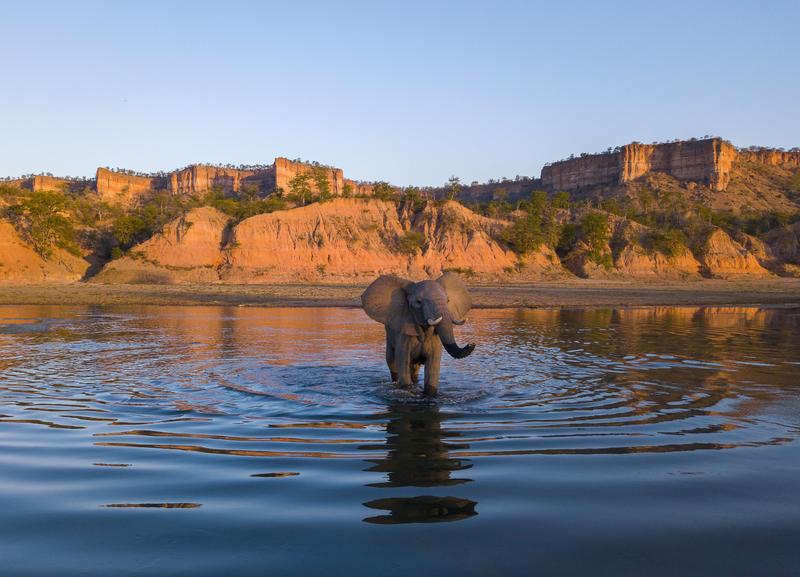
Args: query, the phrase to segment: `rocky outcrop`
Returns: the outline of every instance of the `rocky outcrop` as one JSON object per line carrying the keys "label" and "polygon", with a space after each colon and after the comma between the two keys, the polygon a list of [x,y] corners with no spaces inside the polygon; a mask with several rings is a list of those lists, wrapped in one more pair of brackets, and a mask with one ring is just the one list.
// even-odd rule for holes
{"label": "rocky outcrop", "polygon": [[653,279],[661,278],[674,279],[682,279],[699,278],[701,266],[688,248],[675,250],[675,254],[665,254],[648,247],[648,237],[651,233],[648,228],[628,220],[622,219],[617,224],[612,238],[614,271],[618,275],[630,278]]}
{"label": "rocky outcrop", "polygon": [[730,172],[737,155],[736,149],[729,142],[714,138],[704,140],[675,142],[650,145],[634,143],[621,147],[618,151],[600,154],[588,155],[554,163],[544,167],[541,174],[542,184],[547,190],[577,190],[581,188],[602,185],[618,185],[633,180],[650,172],[664,172],[680,180],[700,182],[715,190],[725,190],[730,180]]}
{"label": "rocky outcrop", "polygon": [[94,279],[99,282],[112,283],[202,283],[219,281],[219,268],[225,262],[222,247],[226,240],[226,234],[229,217],[214,208],[202,207],[191,211],[167,225],[162,232],[155,235],[150,239],[134,247],[126,256],[110,262]]}
{"label": "rocky outcrop", "polygon": [[342,194],[345,196],[372,196],[374,192],[374,184],[367,182],[357,181],[345,178],[344,181]]}
{"label": "rocky outcrop", "polygon": [[101,200],[110,204],[125,207],[135,206],[155,190],[166,188],[167,182],[164,177],[134,175],[101,167],[96,170],[96,190]]}
{"label": "rocky outcrop", "polygon": [[319,188],[315,179],[313,176],[320,175],[326,179],[332,195],[339,196],[343,194],[345,181],[343,171],[337,168],[294,161],[285,158],[279,157],[274,161],[275,179],[275,188],[280,189],[287,193],[291,192],[291,182],[293,178],[299,174],[307,174],[313,177],[308,180],[309,188],[314,192],[319,192]]}
{"label": "rocky outcrop", "polygon": [[754,277],[765,277],[771,274],[761,265],[756,257],[721,229],[714,229],[700,245],[695,252],[700,262],[703,271],[706,276],[718,278]]}
{"label": "rocky outcrop", "polygon": [[765,242],[769,248],[771,255],[775,258],[795,264],[800,264],[800,221],[795,223],[777,228],[767,233],[764,238]]}
{"label": "rocky outcrop", "polygon": [[227,216],[211,208],[196,209],[169,224],[163,232],[130,250],[128,255],[109,263],[95,279],[100,283],[173,283],[218,282],[241,284],[309,281],[320,282],[361,282],[380,274],[399,274],[413,278],[435,276],[446,270],[455,270],[470,278],[488,279],[527,280],[564,274],[557,257],[550,249],[543,248],[521,259],[494,238],[505,224],[477,215],[458,203],[431,204],[418,211],[386,201],[340,198],[299,208],[254,216],[229,229]]}
{"label": "rocky outcrop", "polygon": [[0,181],[0,183],[17,188],[25,190],[30,190],[35,192],[47,190],[78,190],[89,183],[85,180],[64,178],[40,175],[30,177]]}
{"label": "rocky outcrop", "polygon": [[46,282],[74,282],[83,278],[89,267],[89,262],[82,258],[56,248],[50,257],[45,259],[36,252],[21,238],[12,224],[6,221],[0,220],[0,283],[11,284],[20,284]]}
{"label": "rocky outcrop", "polygon": [[492,238],[502,224],[479,216],[457,203],[431,204],[418,213],[389,202],[373,200],[337,199],[326,203],[319,203],[296,209],[255,216],[240,223],[233,230],[225,279],[231,283],[264,282],[365,280],[380,274],[399,274],[414,278],[437,275],[444,270],[458,270],[467,276],[494,278],[512,275],[533,278],[559,270],[557,259],[553,262],[549,253],[540,259],[530,257],[520,265],[515,254]]}
{"label": "rocky outcrop", "polygon": [[795,169],[800,168],[800,150],[785,151],[781,150],[764,148],[765,149],[748,149],[744,150],[739,153],[742,160],[770,166],[778,166],[789,169]]}
{"label": "rocky outcrop", "polygon": [[652,232],[649,228],[625,218],[610,216],[608,230],[609,242],[602,247],[598,254],[594,254],[590,246],[579,240],[563,259],[564,266],[579,277],[604,279],[617,278],[626,278],[650,280],[663,279],[700,279],[701,266],[688,248],[677,250],[675,254],[665,254],[653,248],[649,239]]}
{"label": "rocky outcrop", "polygon": [[[162,175],[137,175],[98,167],[96,175],[96,189],[101,199],[108,203],[125,207],[135,206],[157,190],[165,190],[172,194],[189,197],[199,197],[215,188],[226,194],[238,193],[245,184],[254,185],[260,193],[265,194],[279,189],[288,194],[291,190],[291,181],[298,174],[309,174],[308,184],[311,192],[319,192],[318,180],[320,176],[327,179],[331,195],[338,196],[343,194],[345,180],[341,169],[294,161],[277,157],[273,165],[248,169],[238,169],[208,165],[193,165]],[[371,185],[350,181],[353,194],[371,194]]]}
{"label": "rocky outcrop", "polygon": [[168,183],[168,188],[171,193],[184,196],[197,196],[216,188],[227,194],[238,192],[245,183],[257,187],[260,191],[267,192],[274,189],[275,175],[274,167],[257,170],[243,170],[205,165],[192,165],[186,168],[170,173]]}

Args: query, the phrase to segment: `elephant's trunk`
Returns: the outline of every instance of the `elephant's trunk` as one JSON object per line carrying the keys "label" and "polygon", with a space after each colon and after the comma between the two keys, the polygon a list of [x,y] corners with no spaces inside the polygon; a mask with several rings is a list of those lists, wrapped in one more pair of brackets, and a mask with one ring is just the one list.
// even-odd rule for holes
{"label": "elephant's trunk", "polygon": [[448,354],[454,358],[459,359],[463,358],[471,354],[476,345],[470,343],[463,347],[458,346],[455,339],[453,331],[453,324],[449,315],[444,315],[443,319],[436,327],[436,331],[441,340],[444,347]]}

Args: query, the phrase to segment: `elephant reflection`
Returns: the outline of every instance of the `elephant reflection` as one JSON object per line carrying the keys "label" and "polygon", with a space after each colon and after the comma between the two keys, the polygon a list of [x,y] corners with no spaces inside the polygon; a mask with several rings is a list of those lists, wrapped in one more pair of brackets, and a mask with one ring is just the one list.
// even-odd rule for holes
{"label": "elephant reflection", "polygon": [[[412,405],[397,403],[389,406],[386,445],[367,445],[359,448],[372,451],[388,448],[386,458],[366,460],[372,465],[366,471],[386,474],[386,480],[366,485],[379,488],[452,486],[472,482],[469,478],[453,477],[453,473],[471,468],[472,464],[467,460],[450,457],[450,451],[469,448],[468,444],[448,442],[446,438],[459,436],[457,432],[449,432],[442,430],[442,416],[435,405]],[[363,504],[368,507],[385,510],[390,513],[363,519],[367,522],[383,524],[451,521],[463,519],[476,515],[474,501],[452,496],[441,497],[425,495],[414,497],[376,499]]]}

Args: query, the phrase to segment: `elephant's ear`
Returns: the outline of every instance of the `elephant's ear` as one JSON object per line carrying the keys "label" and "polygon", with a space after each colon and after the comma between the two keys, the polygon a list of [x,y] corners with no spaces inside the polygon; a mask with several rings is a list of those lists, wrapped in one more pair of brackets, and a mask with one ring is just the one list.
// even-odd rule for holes
{"label": "elephant's ear", "polygon": [[393,275],[382,275],[369,286],[361,296],[362,306],[369,317],[378,322],[388,326],[392,329],[412,335],[416,335],[416,330],[408,304],[406,289],[415,283]]}
{"label": "elephant's ear", "polygon": [[448,307],[451,317],[456,324],[462,324],[465,320],[467,314],[472,306],[472,301],[467,289],[460,279],[457,274],[450,272],[445,272],[436,282],[443,286],[448,296]]}

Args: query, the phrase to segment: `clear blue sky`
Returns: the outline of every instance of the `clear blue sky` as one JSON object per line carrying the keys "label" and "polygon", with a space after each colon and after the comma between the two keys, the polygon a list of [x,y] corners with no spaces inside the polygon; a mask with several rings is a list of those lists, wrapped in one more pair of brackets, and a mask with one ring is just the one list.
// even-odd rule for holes
{"label": "clear blue sky", "polygon": [[305,158],[339,166],[352,178],[388,180],[397,184],[441,184],[453,173],[466,182],[504,176],[537,175],[545,162],[638,140],[642,142],[716,134],[743,146],[754,144],[784,147],[800,146],[800,1],[744,2],[657,1],[625,2],[299,2],[49,2],[1,0],[0,176],[45,171],[63,175],[91,175],[98,164],[145,170],[167,170],[195,162],[270,163],[276,155]]}

